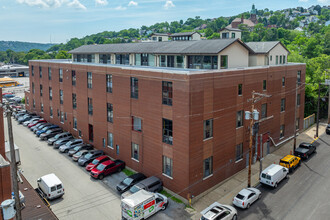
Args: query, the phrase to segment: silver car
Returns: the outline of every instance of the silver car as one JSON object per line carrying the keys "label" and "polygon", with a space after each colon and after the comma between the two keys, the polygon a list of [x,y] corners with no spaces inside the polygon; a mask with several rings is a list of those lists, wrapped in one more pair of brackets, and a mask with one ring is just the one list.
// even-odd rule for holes
{"label": "silver car", "polygon": [[79,151],[72,156],[72,160],[76,162],[80,159],[79,158],[84,156],[91,151],[87,150],[82,150],[80,151]]}
{"label": "silver car", "polygon": [[255,188],[245,188],[247,189],[243,189],[234,197],[233,202],[233,204],[238,207],[245,209],[245,208],[249,209],[250,205],[260,198],[261,198],[261,191]]}
{"label": "silver car", "polygon": [[223,205],[217,202],[215,202],[207,208],[205,209],[201,212],[202,216],[200,219],[201,220],[237,220],[237,211],[234,207],[227,205]]}

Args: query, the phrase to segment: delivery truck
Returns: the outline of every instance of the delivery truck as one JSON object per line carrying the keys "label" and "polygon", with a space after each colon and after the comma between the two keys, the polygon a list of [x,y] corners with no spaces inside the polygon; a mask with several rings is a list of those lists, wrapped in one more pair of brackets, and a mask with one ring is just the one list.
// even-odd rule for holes
{"label": "delivery truck", "polygon": [[162,195],[163,194],[149,192],[142,189],[141,190],[131,195],[126,197],[121,201],[122,215],[122,220],[136,220],[145,219],[156,213],[161,210],[165,210],[168,204],[168,200],[166,196]]}

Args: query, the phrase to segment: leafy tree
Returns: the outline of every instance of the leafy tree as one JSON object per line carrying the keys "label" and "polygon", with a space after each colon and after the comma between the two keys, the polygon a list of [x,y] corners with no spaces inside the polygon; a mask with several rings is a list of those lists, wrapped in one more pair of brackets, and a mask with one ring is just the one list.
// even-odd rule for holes
{"label": "leafy tree", "polygon": [[68,59],[72,56],[66,52],[68,51],[62,51],[62,50],[58,52],[55,57],[57,59]]}

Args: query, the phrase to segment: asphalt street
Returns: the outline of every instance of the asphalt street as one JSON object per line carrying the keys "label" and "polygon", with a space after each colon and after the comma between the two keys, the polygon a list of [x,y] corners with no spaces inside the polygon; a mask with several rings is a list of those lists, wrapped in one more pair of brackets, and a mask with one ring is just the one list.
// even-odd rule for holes
{"label": "asphalt street", "polygon": [[283,180],[276,189],[267,186],[261,185],[258,186],[262,193],[262,198],[251,206],[249,210],[244,210],[237,208],[239,219],[252,219],[250,220],[263,219],[275,220],[296,219],[312,220],[319,219],[330,219],[330,202],[329,198],[330,192],[330,141],[330,135],[323,134],[317,141],[317,153],[313,154],[310,158],[302,163],[294,172],[290,174],[288,179]]}

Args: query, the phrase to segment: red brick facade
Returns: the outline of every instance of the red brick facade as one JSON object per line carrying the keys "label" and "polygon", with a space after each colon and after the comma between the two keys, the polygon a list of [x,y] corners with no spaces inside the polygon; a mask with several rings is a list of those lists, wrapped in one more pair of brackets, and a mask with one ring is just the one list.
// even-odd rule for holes
{"label": "red brick facade", "polygon": [[[30,69],[34,65],[34,76],[30,73],[30,93],[25,93],[29,99],[27,109],[36,112],[52,123],[57,124],[78,137],[78,131],[73,128],[73,117],[77,117],[77,127],[81,132],[83,140],[89,143],[89,124],[93,125],[94,140],[92,144],[97,148],[103,150],[113,158],[125,160],[127,166],[148,176],[155,175],[163,180],[166,187],[186,198],[188,194],[196,196],[246,167],[246,159],[249,143],[249,122],[244,120],[242,127],[236,128],[236,119],[237,111],[251,109],[251,91],[268,94],[271,98],[264,98],[256,104],[256,108],[261,112],[261,104],[267,103],[267,115],[269,119],[260,124],[259,134],[269,133],[270,137],[277,143],[293,135],[295,123],[294,115],[295,103],[295,87],[297,79],[297,72],[301,70],[301,85],[304,85],[305,75],[305,64],[292,64],[275,66],[225,70],[201,71],[193,71],[188,74],[181,69],[178,73],[142,68],[123,68],[116,66],[74,64],[39,61],[30,61]],[[162,81],[168,81],[173,83],[173,106],[162,105]],[[172,120],[173,124],[173,145],[163,143],[162,118]],[[299,130],[303,128],[304,104],[304,86],[300,86],[298,92],[301,98],[295,118],[299,118]],[[173,163],[172,178],[162,174],[162,155],[172,159]],[[203,140],[203,121],[213,118],[213,137]],[[213,156],[213,174],[203,179],[203,160]],[[138,77],[138,99],[131,98],[131,84],[130,77]],[[132,131],[132,116],[142,118],[142,132]],[[131,142],[139,144],[139,161],[131,159]],[[113,133],[113,149],[103,145],[103,138],[107,141],[107,132]],[[243,143],[243,159],[236,162],[236,145]],[[112,93],[106,93],[106,74],[112,74]],[[107,122],[107,103],[111,103],[113,107],[113,123]],[[87,97],[93,98],[93,116],[88,115]],[[87,89],[87,72],[92,72],[92,89]],[[72,92],[77,95],[77,109],[73,111],[72,104]],[[66,120],[62,124],[57,114],[58,110],[67,114]],[[76,86],[72,86],[72,69],[76,72]],[[285,111],[281,112],[281,98],[286,98]],[[284,138],[280,139],[280,125],[285,125]],[[63,82],[59,83],[59,68],[63,68]],[[64,103],[60,104],[59,92],[60,88],[64,94]],[[49,101],[49,87],[52,87],[53,99]],[[48,80],[48,67],[51,67],[52,79]],[[238,84],[242,84],[242,95],[238,95]],[[53,117],[49,117],[49,106],[53,106]],[[39,77],[39,66],[42,67],[43,77]],[[43,87],[43,96],[40,97],[40,83]],[[263,90],[263,79],[267,84],[266,90]],[[285,85],[282,87],[282,77],[285,77]],[[41,113],[41,101],[44,107],[44,113]],[[116,145],[119,145],[119,154],[116,153]],[[34,82],[35,92],[31,91]],[[36,102],[33,109],[33,98]]]}

